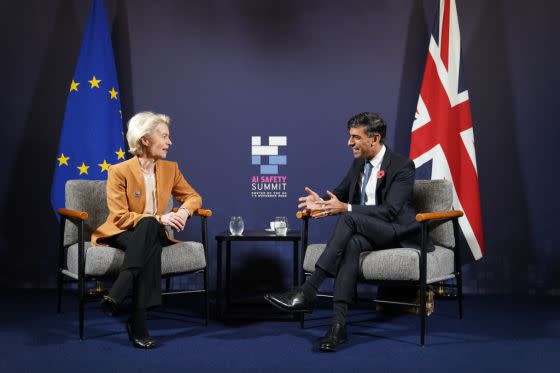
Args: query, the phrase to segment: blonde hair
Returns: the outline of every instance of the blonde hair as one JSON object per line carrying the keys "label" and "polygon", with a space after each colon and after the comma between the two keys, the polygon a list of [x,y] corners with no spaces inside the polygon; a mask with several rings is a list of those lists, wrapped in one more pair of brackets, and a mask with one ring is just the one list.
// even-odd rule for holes
{"label": "blonde hair", "polygon": [[129,152],[135,155],[141,155],[143,152],[143,147],[141,141],[142,138],[146,136],[151,136],[158,125],[162,123],[170,127],[170,117],[166,115],[149,112],[140,112],[135,115],[129,120],[127,125],[128,129],[126,136],[129,148]]}

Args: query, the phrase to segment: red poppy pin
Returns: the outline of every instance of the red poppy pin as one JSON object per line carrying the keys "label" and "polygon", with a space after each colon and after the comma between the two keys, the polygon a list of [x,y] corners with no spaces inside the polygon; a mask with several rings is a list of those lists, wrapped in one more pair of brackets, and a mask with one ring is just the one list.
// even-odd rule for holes
{"label": "red poppy pin", "polygon": [[384,177],[385,175],[385,171],[383,170],[379,170],[377,174],[377,178],[380,179]]}

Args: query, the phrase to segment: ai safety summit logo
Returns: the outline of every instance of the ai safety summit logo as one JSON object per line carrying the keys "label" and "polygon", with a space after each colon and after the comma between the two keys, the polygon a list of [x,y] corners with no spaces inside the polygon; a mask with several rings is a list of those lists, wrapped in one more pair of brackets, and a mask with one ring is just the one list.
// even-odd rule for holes
{"label": "ai safety summit logo", "polygon": [[287,156],[279,154],[280,149],[287,147],[287,136],[268,136],[268,145],[262,145],[261,136],[252,136],[251,141],[251,157],[252,165],[258,166],[259,174],[251,177],[251,196],[254,198],[287,198],[287,176],[278,175],[280,167],[287,165]]}

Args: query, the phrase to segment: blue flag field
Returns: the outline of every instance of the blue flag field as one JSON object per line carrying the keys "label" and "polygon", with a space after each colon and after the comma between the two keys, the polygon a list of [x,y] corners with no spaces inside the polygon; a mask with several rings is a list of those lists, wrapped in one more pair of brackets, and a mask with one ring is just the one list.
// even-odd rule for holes
{"label": "blue flag field", "polygon": [[90,7],[89,16],[75,72],[69,85],[65,112],[58,150],[51,192],[51,202],[54,210],[65,205],[64,189],[66,181],[72,179],[89,179],[93,180],[106,179],[109,166],[125,160],[125,153],[120,96],[112,46],[103,0],[93,0]]}

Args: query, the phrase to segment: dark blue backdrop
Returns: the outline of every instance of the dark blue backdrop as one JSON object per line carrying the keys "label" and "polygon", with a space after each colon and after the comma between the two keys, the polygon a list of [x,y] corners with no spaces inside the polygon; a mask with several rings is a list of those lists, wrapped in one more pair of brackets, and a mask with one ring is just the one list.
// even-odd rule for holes
{"label": "dark blue backdrop", "polygon": [[[206,206],[216,213],[210,220],[210,236],[225,229],[230,215],[242,215],[248,228],[262,228],[274,215],[286,215],[295,227],[296,200],[307,184],[321,191],[335,187],[351,161],[345,124],[349,116],[360,111],[380,111],[389,123],[388,144],[399,152],[408,153],[410,127],[416,105],[434,10],[434,1],[350,1],[340,4],[315,0],[295,1],[141,1],[107,0],[106,5],[110,19],[125,120],[141,109],[162,112],[173,117],[171,159],[178,161],[187,178],[203,195]],[[544,1],[458,1],[464,60],[474,119],[485,238],[486,258],[466,268],[466,292],[479,293],[560,294],[558,220],[554,213],[559,210],[553,173],[557,158],[559,104],[557,97],[560,35],[554,18],[560,11],[559,3]],[[1,102],[3,151],[0,185],[0,287],[54,287],[56,259],[56,221],[49,207],[49,191],[68,85],[74,70],[89,7],[88,1],[50,1],[3,2],[0,6],[2,94]],[[287,199],[251,199],[250,177],[259,173],[250,162],[250,136],[288,136],[287,166],[280,166],[280,175],[288,176]],[[258,247],[248,244],[241,249],[233,271],[239,288],[260,278],[263,288],[287,286],[289,254],[281,244]],[[333,221],[313,225],[311,241],[325,241]],[[215,262],[215,240],[211,240],[211,261]],[[193,230],[179,237],[194,238]]]}

